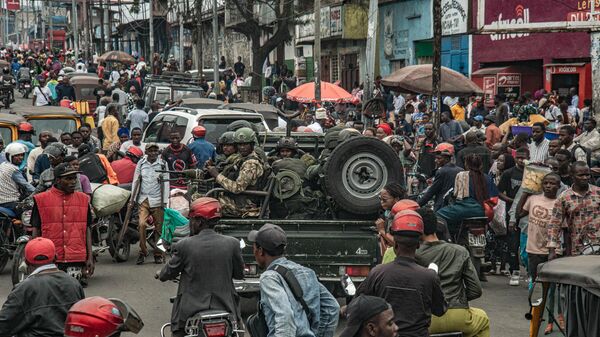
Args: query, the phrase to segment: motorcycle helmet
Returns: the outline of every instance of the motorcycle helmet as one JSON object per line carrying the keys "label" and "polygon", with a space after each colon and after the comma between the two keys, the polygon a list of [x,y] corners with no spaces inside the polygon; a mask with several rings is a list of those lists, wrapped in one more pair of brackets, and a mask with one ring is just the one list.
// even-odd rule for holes
{"label": "motorcycle helmet", "polygon": [[250,143],[254,144],[256,141],[256,137],[254,132],[251,128],[243,127],[235,131],[234,138],[234,142],[237,144],[245,144]]}
{"label": "motorcycle helmet", "polygon": [[143,327],[143,323],[138,314],[128,305],[122,301],[117,299],[107,299],[97,296],[81,299],[71,307],[66,318],[64,335],[68,337],[100,337],[119,336],[120,332],[129,331],[137,334]]}
{"label": "motorcycle helmet", "polygon": [[411,210],[415,211],[420,208],[419,204],[415,201],[408,199],[404,199],[395,203],[392,208],[390,212],[392,217],[393,216],[394,216],[400,212],[406,210]]}
{"label": "motorcycle helmet", "polygon": [[396,214],[394,218],[393,222],[390,228],[390,232],[394,235],[409,236],[414,237],[418,237],[422,235],[424,231],[424,224],[421,216],[416,212],[412,210],[403,210]]}
{"label": "motorcycle helmet", "polygon": [[192,134],[194,138],[204,138],[206,134],[206,129],[204,126],[198,125],[199,126],[195,126],[192,130]]}
{"label": "motorcycle helmet", "polygon": [[142,157],[143,155],[143,154],[142,150],[135,146],[131,146],[126,152],[126,155],[130,157],[134,157],[138,159]]}
{"label": "motorcycle helmet", "polygon": [[221,217],[221,206],[218,200],[213,198],[207,197],[202,197],[193,201],[190,207],[189,218],[195,218],[199,217],[208,220]]}
{"label": "motorcycle helmet", "polygon": [[20,154],[24,154],[28,152],[27,150],[28,150],[26,146],[20,143],[11,143],[4,149],[6,156],[6,158],[8,162],[12,163],[12,157]]}
{"label": "motorcycle helmet", "polygon": [[34,130],[33,125],[27,122],[22,122],[20,123],[19,123],[17,128],[19,133],[30,133],[35,134]]}

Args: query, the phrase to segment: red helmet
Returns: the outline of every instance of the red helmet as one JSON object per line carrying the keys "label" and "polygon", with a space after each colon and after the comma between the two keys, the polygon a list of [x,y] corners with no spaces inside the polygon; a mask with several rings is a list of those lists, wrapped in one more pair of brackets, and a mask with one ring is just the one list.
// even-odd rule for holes
{"label": "red helmet", "polygon": [[201,197],[192,202],[190,209],[189,217],[194,218],[198,217],[206,219],[221,218],[221,206],[218,200],[213,198],[207,197]]}
{"label": "red helmet", "polygon": [[410,210],[401,211],[395,215],[390,231],[393,235],[414,236],[419,236],[423,234],[424,230],[424,224],[421,216],[417,212]]}
{"label": "red helmet", "polygon": [[454,147],[452,144],[448,143],[439,143],[435,148],[434,152],[437,153],[445,155],[450,155],[450,156],[454,155],[455,151]]}
{"label": "red helmet", "polygon": [[27,122],[22,122],[18,124],[18,131],[21,132],[29,132],[33,133],[34,131],[33,125]]}
{"label": "red helmet", "polygon": [[201,138],[205,137],[206,133],[206,128],[200,125],[196,126],[192,129],[192,135],[196,138]]}
{"label": "red helmet", "polygon": [[390,212],[392,216],[394,216],[400,212],[406,210],[410,210],[415,211],[420,208],[418,203],[412,200],[408,199],[404,199],[395,203],[392,208]]}
{"label": "red helmet", "polygon": [[124,321],[122,314],[117,306],[111,301],[101,297],[95,296],[81,300],[73,305],[70,309],[67,315],[64,334],[69,337],[107,337],[112,335],[116,332],[121,331]]}
{"label": "red helmet", "polygon": [[126,152],[127,155],[133,156],[139,158],[143,157],[143,153],[141,149],[135,146],[130,146]]}

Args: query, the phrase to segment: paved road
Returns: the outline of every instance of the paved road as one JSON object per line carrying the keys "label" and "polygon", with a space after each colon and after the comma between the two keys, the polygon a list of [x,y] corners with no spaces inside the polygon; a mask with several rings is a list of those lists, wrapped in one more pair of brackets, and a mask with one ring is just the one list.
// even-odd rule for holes
{"label": "paved road", "polygon": [[[87,296],[99,295],[106,297],[116,297],[125,300],[135,308],[144,320],[145,324],[142,336],[159,336],[159,331],[162,324],[169,320],[171,308],[168,298],[175,294],[177,285],[169,282],[162,283],[154,279],[153,274],[162,267],[149,262],[141,266],[135,265],[135,259],[131,257],[128,262],[118,264],[112,262],[107,251],[99,259],[94,277],[90,281],[90,285],[85,291]],[[491,319],[491,336],[498,337],[505,337],[526,336],[528,332],[528,322],[524,318],[524,314],[528,310],[527,299],[527,291],[525,286],[515,287],[508,286],[506,277],[490,276],[490,281],[484,284],[484,294],[482,298],[472,303],[472,305],[482,308],[487,312]],[[4,301],[11,289],[10,272],[10,266],[0,275],[0,301]],[[137,249],[132,249],[132,254],[137,254]]]}
{"label": "paved road", "polygon": [[[133,257],[127,262],[120,264],[113,263],[109,255],[105,253],[99,259],[95,274],[86,290],[86,296],[100,295],[106,297],[115,297],[123,299],[133,306],[143,318],[145,325],[142,336],[159,336],[159,330],[163,323],[169,320],[171,309],[169,298],[175,294],[177,285],[172,283],[161,283],[153,278],[154,272],[162,267],[150,263],[140,266],[135,265]],[[527,298],[527,290],[524,283],[518,287],[511,287],[507,285],[507,278],[498,276],[489,276],[489,282],[483,284],[484,290],[483,298],[473,301],[472,305],[484,309],[488,314],[491,320],[491,337],[511,337],[528,335],[528,322],[523,318],[528,309]],[[11,288],[10,273],[10,266],[0,274],[0,299],[3,303]],[[14,105],[21,106],[31,106],[31,101],[18,98]],[[137,249],[133,249],[132,256],[137,253]],[[340,328],[344,325],[342,321]]]}

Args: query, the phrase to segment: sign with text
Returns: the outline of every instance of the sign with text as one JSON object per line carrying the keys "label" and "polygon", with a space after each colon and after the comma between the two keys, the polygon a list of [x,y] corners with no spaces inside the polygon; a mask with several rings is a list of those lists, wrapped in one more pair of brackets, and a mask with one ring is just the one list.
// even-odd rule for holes
{"label": "sign with text", "polygon": [[484,103],[487,107],[494,104],[494,97],[496,93],[496,77],[491,76],[489,77],[484,77],[483,80]]}
{"label": "sign with text", "polygon": [[6,0],[6,8],[11,11],[15,11],[20,9],[20,0]]}
{"label": "sign with text", "polygon": [[343,27],[342,24],[342,6],[334,6],[330,8],[330,32],[331,36],[337,36],[342,34]]}
{"label": "sign with text", "polygon": [[446,36],[449,35],[465,34],[467,32],[468,20],[468,0],[442,0],[442,35]]}
{"label": "sign with text", "polygon": [[498,73],[497,76],[497,83],[498,87],[520,87],[521,85],[521,74],[519,73]]}

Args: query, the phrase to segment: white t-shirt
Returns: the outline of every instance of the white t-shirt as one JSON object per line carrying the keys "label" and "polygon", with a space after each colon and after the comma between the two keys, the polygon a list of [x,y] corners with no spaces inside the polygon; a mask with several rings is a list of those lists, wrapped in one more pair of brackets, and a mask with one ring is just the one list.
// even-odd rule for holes
{"label": "white t-shirt", "polygon": [[113,70],[110,75],[110,80],[113,85],[116,85],[118,82],[120,78],[120,75],[118,71],[117,70]]}
{"label": "white t-shirt", "polygon": [[313,132],[323,133],[323,130],[321,126],[318,122],[314,122],[313,124],[308,125],[308,129],[309,128],[313,130]]}
{"label": "white t-shirt", "polygon": [[51,91],[50,90],[47,86],[41,87],[37,86],[39,87],[34,88],[33,93],[33,94],[36,98],[35,102],[35,106],[43,106],[48,105],[50,104],[49,100],[52,95]]}
{"label": "white t-shirt", "polygon": [[148,114],[143,110],[137,109],[135,109],[131,111],[127,117],[127,121],[130,121],[130,130],[132,130],[137,127],[138,128],[140,128],[143,132],[144,128],[144,124],[149,122]]}

